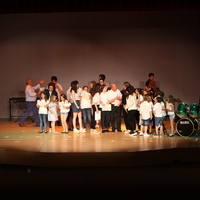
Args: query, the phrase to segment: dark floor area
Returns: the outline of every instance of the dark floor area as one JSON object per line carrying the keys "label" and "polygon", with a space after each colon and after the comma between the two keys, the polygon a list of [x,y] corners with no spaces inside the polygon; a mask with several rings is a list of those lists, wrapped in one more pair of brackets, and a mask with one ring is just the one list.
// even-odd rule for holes
{"label": "dark floor area", "polygon": [[174,163],[163,165],[149,166],[126,168],[127,167],[121,168],[116,167],[114,168],[41,168],[21,166],[1,165],[0,168],[0,180],[1,196],[5,198],[13,196],[15,200],[20,198],[27,199],[74,199],[78,199],[82,198],[86,199],[191,199],[193,198],[198,199],[200,186],[200,163],[183,163],[179,161],[175,161]]}

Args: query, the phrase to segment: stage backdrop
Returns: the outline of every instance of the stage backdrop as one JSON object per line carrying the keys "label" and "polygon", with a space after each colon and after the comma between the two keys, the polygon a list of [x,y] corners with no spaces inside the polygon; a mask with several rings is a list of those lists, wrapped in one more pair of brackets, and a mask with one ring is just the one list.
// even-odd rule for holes
{"label": "stage backdrop", "polygon": [[103,72],[106,76],[106,81],[110,83],[116,83],[121,90],[124,81],[129,81],[133,86],[142,88],[148,77],[149,72],[155,73],[155,79],[159,88],[164,92],[166,97],[170,94],[188,104],[199,102],[200,89],[199,85],[200,67],[200,39],[199,12],[88,12],[74,13],[5,14],[0,15],[0,64],[1,68],[0,81],[1,87],[0,118],[8,118],[9,114],[8,103],[9,98],[14,97],[24,96],[25,80],[29,78],[33,80],[36,85],[41,78],[46,80],[45,87],[50,82],[50,78],[53,74],[58,77],[58,81],[66,91],[70,85],[70,81],[78,80],[81,87],[88,84],[91,80],[98,80],[98,75]]}

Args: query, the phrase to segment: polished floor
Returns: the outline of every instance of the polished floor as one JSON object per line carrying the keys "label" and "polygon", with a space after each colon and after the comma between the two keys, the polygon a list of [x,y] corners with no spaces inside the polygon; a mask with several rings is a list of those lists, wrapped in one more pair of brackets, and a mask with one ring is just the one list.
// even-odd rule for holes
{"label": "polished floor", "polygon": [[[19,127],[18,122],[1,119],[0,124],[0,160],[1,164],[9,164],[31,166],[56,167],[95,167],[120,166],[124,167],[133,166],[152,165],[156,164],[169,163],[179,160],[186,162],[197,162],[200,160],[197,152],[199,152],[200,142],[199,130],[191,135],[190,137],[183,137],[178,134],[172,137],[163,136],[163,137],[156,136],[153,134],[147,137],[136,135],[137,136],[132,136],[123,132],[117,132],[101,133],[101,129],[99,127],[99,134],[92,134],[89,130],[85,133],[75,133],[71,131],[67,134],[61,134],[62,128],[61,126],[56,126],[57,134],[47,133],[38,133],[39,129],[31,120],[26,122],[26,127]],[[169,131],[169,123],[166,119],[166,127]],[[124,128],[122,124],[122,131]]]}
{"label": "polished floor", "polygon": [[[71,131],[67,134],[38,134],[39,129],[30,121],[26,121],[26,127],[19,127],[17,122],[4,119],[0,120],[0,191],[2,200],[15,197],[15,199],[48,199],[53,198],[58,199],[78,199],[82,198],[86,199],[156,199],[195,199],[199,196],[200,164],[200,140],[199,131],[193,134],[189,137],[183,137],[177,134],[173,137],[159,137],[152,135],[148,137],[138,136],[131,136],[122,132],[93,134],[88,132],[78,134]],[[56,127],[58,132],[62,131],[61,125]],[[169,127],[168,120],[165,127]]]}

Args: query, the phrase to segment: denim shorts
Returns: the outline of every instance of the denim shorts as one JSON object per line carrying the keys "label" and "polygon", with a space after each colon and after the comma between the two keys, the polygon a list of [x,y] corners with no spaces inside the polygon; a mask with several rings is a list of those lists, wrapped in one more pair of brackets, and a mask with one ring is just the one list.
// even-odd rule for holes
{"label": "denim shorts", "polygon": [[68,112],[61,112],[62,115],[68,115]]}
{"label": "denim shorts", "polygon": [[150,119],[144,119],[146,120],[142,119],[142,125],[145,126],[149,126],[150,122]]}
{"label": "denim shorts", "polygon": [[169,119],[174,119],[175,118],[175,114],[171,114],[173,115],[169,115]]}
{"label": "denim shorts", "polygon": [[76,100],[76,102],[79,107],[79,110],[74,103],[71,104],[72,112],[81,112],[80,105],[80,100]]}
{"label": "denim shorts", "polygon": [[155,126],[160,126],[158,125],[162,126],[163,124],[163,117],[155,117]]}

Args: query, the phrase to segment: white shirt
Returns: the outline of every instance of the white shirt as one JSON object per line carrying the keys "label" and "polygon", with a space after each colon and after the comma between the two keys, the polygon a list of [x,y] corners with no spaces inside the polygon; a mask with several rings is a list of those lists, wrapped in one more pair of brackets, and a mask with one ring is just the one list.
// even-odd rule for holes
{"label": "white shirt", "polygon": [[162,113],[162,104],[158,102],[155,104],[154,103],[153,109],[155,117],[162,117],[163,116]]}
{"label": "white shirt", "polygon": [[83,90],[81,93],[81,102],[80,106],[81,104],[81,109],[87,108],[91,108],[91,94],[88,92]]}
{"label": "white shirt", "polygon": [[42,99],[43,100],[37,100],[37,104],[39,107],[38,113],[41,114],[47,114],[48,109],[47,111],[47,107],[44,106],[47,106],[49,104],[49,100],[46,101]]}
{"label": "white shirt", "polygon": [[[81,96],[82,88],[79,88],[77,89],[77,93],[75,93],[75,100],[80,100],[80,96]],[[73,103],[73,99],[72,99],[72,92],[70,92],[71,91],[71,87],[68,89],[68,91],[67,91],[67,97],[69,95],[69,99],[68,99],[71,103]],[[69,92],[68,92],[69,91]]]}
{"label": "white shirt", "polygon": [[[103,93],[102,91],[100,94],[100,104],[102,103],[106,105],[109,99],[109,97],[108,92]],[[101,109],[102,107],[104,106],[100,105]]]}
{"label": "white shirt", "polygon": [[35,86],[28,85],[26,86],[25,91],[26,101],[36,101],[37,94],[36,94],[35,90],[39,89],[40,88],[40,84],[39,84]]}
{"label": "white shirt", "polygon": [[127,95],[129,96],[126,98],[127,105],[126,103],[126,109],[131,110],[137,110],[137,99],[135,94],[131,95]]}
{"label": "white shirt", "polygon": [[152,111],[151,104],[149,102],[145,101],[143,101],[140,106],[140,109],[141,119],[145,120],[150,119],[151,116],[150,113]]}
{"label": "white shirt", "polygon": [[66,103],[63,101],[61,102],[59,102],[60,113],[61,112],[65,112],[65,113],[70,111],[70,108],[64,108],[66,107],[70,107],[71,105],[71,103]]}
{"label": "white shirt", "polygon": [[[166,109],[171,110],[171,108],[173,108],[175,106],[171,103],[166,102]],[[173,111],[168,111],[168,115],[174,115],[176,113]]]}
{"label": "white shirt", "polygon": [[[122,98],[122,94],[119,89],[115,90],[117,91],[109,90],[108,95],[108,99],[111,100],[117,97],[118,96]],[[115,106],[119,106],[121,104],[121,100],[117,100],[119,99],[115,100],[115,101],[110,104],[113,104]]]}
{"label": "white shirt", "polygon": [[101,104],[100,103],[100,94],[98,93],[96,93],[92,99],[92,105],[96,104],[97,105]]}
{"label": "white shirt", "polygon": [[[162,115],[163,117],[166,116],[166,111],[162,109]],[[164,102],[161,102],[162,108],[164,106],[165,108],[165,106]]]}

